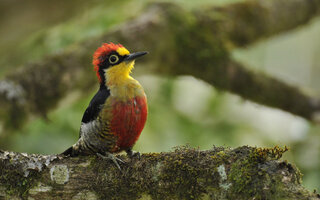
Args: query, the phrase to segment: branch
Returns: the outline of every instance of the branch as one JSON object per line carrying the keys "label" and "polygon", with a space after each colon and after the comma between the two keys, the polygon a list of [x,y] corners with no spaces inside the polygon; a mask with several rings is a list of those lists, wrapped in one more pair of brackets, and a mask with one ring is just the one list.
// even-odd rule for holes
{"label": "branch", "polygon": [[[222,7],[212,7],[191,12],[184,10],[175,4],[165,3],[151,4],[142,15],[131,21],[121,25],[98,38],[93,38],[71,48],[62,53],[47,57],[42,61],[28,64],[20,70],[0,81],[0,101],[1,105],[0,116],[6,120],[6,126],[17,128],[26,121],[30,115],[36,115],[45,116],[48,111],[54,108],[63,97],[76,89],[86,90],[94,84],[94,74],[90,65],[92,53],[103,42],[109,41],[118,42],[136,50],[147,50],[151,53],[144,67],[138,67],[145,72],[160,73],[167,75],[181,75],[185,74],[194,76],[210,83],[218,88],[232,92],[252,101],[286,111],[312,121],[320,120],[320,100],[305,93],[297,88],[263,74],[247,69],[230,58],[230,53],[233,47],[248,45],[259,39],[290,30],[304,24],[319,14],[320,4],[318,0],[269,0],[268,2],[262,1],[247,1]],[[292,13],[296,13],[294,18]]]}
{"label": "branch", "polygon": [[74,199],[247,199],[318,199],[319,195],[309,192],[301,186],[301,172],[288,162],[278,160],[287,149],[276,148],[256,148],[244,146],[235,149],[216,147],[211,150],[203,151],[184,147],[178,148],[173,152],[165,153],[155,153],[143,154],[140,160],[135,159],[131,160],[124,156],[120,157],[128,162],[122,166],[122,173],[110,162],[101,160],[94,156],[72,158],[55,156],[32,155],[9,152],[0,152],[0,198],[11,199],[15,197],[26,199],[32,198],[37,199]]}
{"label": "branch", "polygon": [[[198,78],[205,80],[219,89],[226,90],[239,95],[245,99],[264,105],[282,110],[315,122],[320,122],[320,99],[307,94],[298,88],[287,84],[286,83],[262,73],[250,70],[237,62],[231,61],[220,66],[216,66],[214,69],[210,69],[210,66],[204,66],[200,71],[207,73],[198,74]],[[196,74],[194,72],[190,74]]]}
{"label": "branch", "polygon": [[[235,46],[240,47],[247,46],[260,39],[265,38],[294,29],[309,22],[309,21],[320,14],[320,0],[310,0],[306,1],[302,0],[270,0],[266,1],[246,0],[248,1],[233,4],[229,6],[217,8],[213,7],[207,9],[207,12],[203,11],[199,12],[204,14],[204,16],[216,15],[217,14],[222,16],[220,21],[221,21],[219,29],[223,30],[227,35],[227,39],[231,41]],[[212,17],[216,20],[218,17]]]}

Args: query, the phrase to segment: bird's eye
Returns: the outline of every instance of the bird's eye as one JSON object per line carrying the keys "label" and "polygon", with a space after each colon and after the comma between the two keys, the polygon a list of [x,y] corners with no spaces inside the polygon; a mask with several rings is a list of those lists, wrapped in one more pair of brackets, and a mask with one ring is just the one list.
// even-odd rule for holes
{"label": "bird's eye", "polygon": [[119,57],[116,55],[111,55],[109,58],[109,60],[110,64],[114,64],[118,62],[119,61]]}

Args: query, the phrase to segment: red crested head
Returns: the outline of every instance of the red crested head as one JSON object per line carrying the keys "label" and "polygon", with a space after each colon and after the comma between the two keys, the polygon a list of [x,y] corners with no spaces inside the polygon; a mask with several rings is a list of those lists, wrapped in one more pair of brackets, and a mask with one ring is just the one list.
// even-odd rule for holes
{"label": "red crested head", "polygon": [[123,46],[120,44],[114,44],[110,42],[111,43],[103,43],[102,46],[97,49],[93,55],[93,62],[92,62],[94,66],[94,70],[96,71],[97,76],[99,80],[99,82],[102,82],[102,79],[100,75],[99,70],[101,64],[104,60],[105,56],[106,56],[110,53],[114,51],[117,51],[118,48],[122,48]]}

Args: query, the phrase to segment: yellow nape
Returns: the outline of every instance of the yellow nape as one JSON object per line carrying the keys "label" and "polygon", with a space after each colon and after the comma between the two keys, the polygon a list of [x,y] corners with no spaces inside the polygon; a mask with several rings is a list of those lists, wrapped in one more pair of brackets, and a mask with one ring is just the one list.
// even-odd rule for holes
{"label": "yellow nape", "polygon": [[132,62],[121,62],[120,64],[113,66],[105,71],[105,77],[107,81],[107,83],[106,81],[107,86],[116,85],[121,85],[126,84],[126,83],[129,79],[133,79],[130,75],[131,71],[134,67],[134,61],[130,61]]}
{"label": "yellow nape", "polygon": [[117,52],[120,56],[129,55],[130,53],[125,47],[121,47],[116,50]]}

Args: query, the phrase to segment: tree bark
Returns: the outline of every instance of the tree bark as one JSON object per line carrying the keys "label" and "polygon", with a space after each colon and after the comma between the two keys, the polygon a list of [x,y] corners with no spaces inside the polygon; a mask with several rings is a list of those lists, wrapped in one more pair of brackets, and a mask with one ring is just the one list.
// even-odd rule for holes
{"label": "tree bark", "polygon": [[64,157],[53,155],[30,155],[22,153],[0,151],[0,199],[125,199],[129,200],[134,199],[240,199],[268,199],[272,200],[283,199],[319,199],[319,194],[310,192],[301,186],[301,174],[297,168],[286,161],[278,160],[287,149],[278,147],[270,148],[256,148],[244,146],[235,149],[222,147],[215,147],[211,150],[203,151],[186,147],[177,147],[174,152],[162,153],[151,153],[143,154],[140,160],[136,158],[130,159],[125,156],[120,156],[126,163],[121,165],[122,171],[118,170],[111,161],[102,160],[97,156]]}
{"label": "tree bark", "polygon": [[[154,73],[173,76],[178,75],[190,75],[203,80],[222,90],[229,91],[254,102],[286,111],[311,121],[320,121],[320,99],[306,93],[295,87],[260,72],[256,72],[231,59],[230,53],[234,47],[241,47],[249,45],[260,39],[272,36],[290,30],[306,23],[319,14],[320,6],[320,0],[270,0],[268,1],[246,1],[222,7],[211,7],[204,9],[192,11],[185,10],[174,4],[166,3],[157,3],[149,5],[141,16],[115,28],[99,38],[94,38],[72,47],[59,54],[49,56],[38,62],[28,64],[21,69],[8,76],[0,82],[0,101],[2,108],[0,115],[5,121],[6,127],[17,128],[25,122],[31,114],[45,116],[48,111],[54,108],[62,98],[76,89],[86,90],[95,84],[95,78],[90,65],[93,51],[104,42],[119,42],[133,50],[147,50],[151,54],[144,60],[139,60],[140,73]],[[292,13],[296,14],[292,18]]]}

